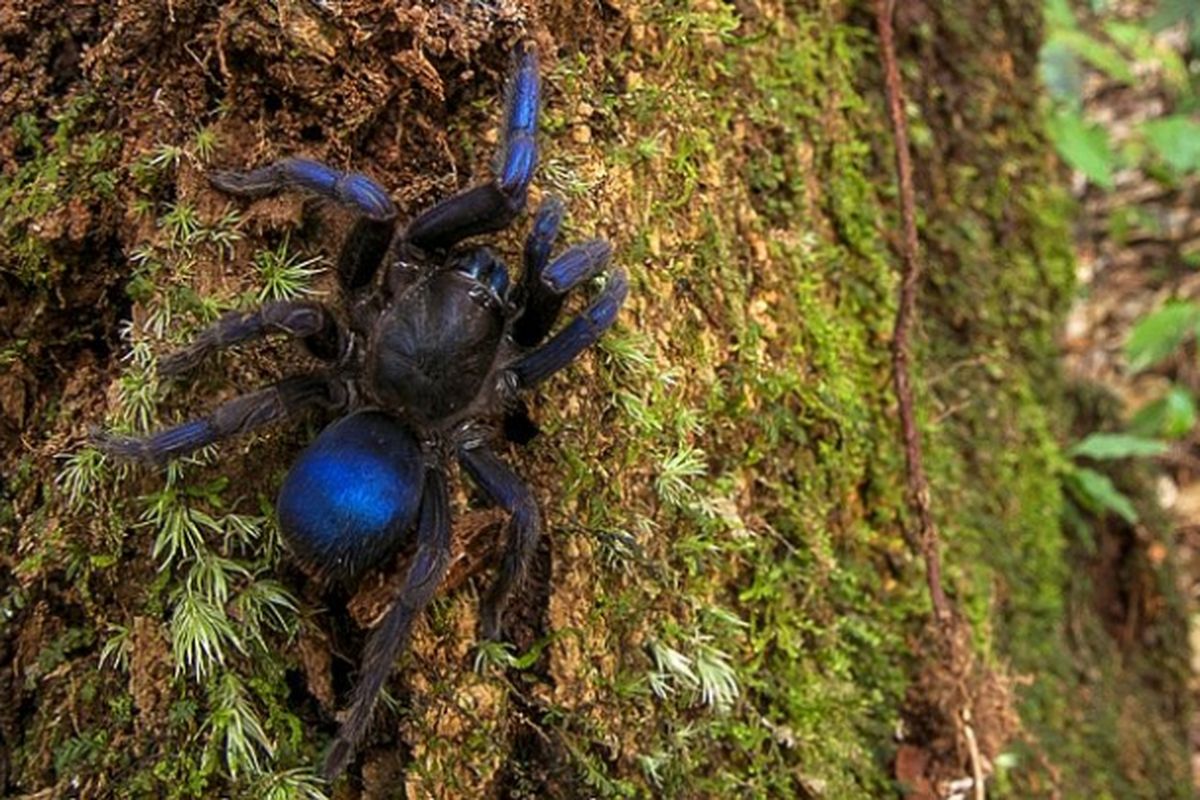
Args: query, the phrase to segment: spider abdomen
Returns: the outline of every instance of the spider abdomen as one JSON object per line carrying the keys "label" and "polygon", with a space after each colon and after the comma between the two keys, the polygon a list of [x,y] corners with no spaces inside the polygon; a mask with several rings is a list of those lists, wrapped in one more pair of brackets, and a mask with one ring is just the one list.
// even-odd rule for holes
{"label": "spider abdomen", "polygon": [[420,446],[414,437],[396,418],[378,411],[363,411],[344,418],[328,426],[297,459],[282,485],[277,504],[281,531],[290,549],[304,563],[332,580],[348,581],[395,553],[411,532],[420,504],[424,463]]}

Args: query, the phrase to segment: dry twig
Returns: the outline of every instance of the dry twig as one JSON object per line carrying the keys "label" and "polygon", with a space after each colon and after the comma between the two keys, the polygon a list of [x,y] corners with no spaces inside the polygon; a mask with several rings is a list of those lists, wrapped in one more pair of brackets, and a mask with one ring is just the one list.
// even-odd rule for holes
{"label": "dry twig", "polygon": [[903,264],[900,298],[893,335],[893,378],[897,395],[907,468],[908,491],[917,515],[918,529],[915,544],[925,561],[928,586],[935,616],[939,622],[946,623],[951,619],[951,610],[942,586],[938,534],[931,512],[931,495],[923,464],[920,433],[915,420],[914,403],[909,370],[910,352],[909,337],[914,315],[920,270],[912,168],[903,94],[895,52],[893,20],[894,0],[875,0],[888,105],[895,138],[896,167],[898,176],[903,234],[901,254]]}

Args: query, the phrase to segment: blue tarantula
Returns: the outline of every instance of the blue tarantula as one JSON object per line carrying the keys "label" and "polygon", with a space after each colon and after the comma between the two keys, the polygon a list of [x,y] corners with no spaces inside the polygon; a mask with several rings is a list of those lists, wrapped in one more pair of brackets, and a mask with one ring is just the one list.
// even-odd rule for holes
{"label": "blue tarantula", "polygon": [[564,213],[561,201],[551,197],[540,206],[524,248],[524,269],[513,286],[505,264],[486,247],[460,245],[466,238],[507,228],[523,210],[537,159],[536,133],[540,90],[536,51],[522,46],[510,82],[497,177],[432,206],[400,229],[396,208],[385,189],[366,175],[342,172],[315,161],[290,158],[244,173],[222,171],[210,175],[213,186],[236,197],[260,197],[291,189],[304,189],[356,213],[336,266],[342,303],[336,309],[311,301],[275,301],[249,313],[228,314],[160,363],[160,373],[180,376],[220,349],[275,333],[298,338],[324,366],[223,403],[207,416],[140,438],[100,436],[100,447],[115,456],[159,463],[315,407],[343,413],[303,451],[285,478],[276,503],[281,531],[292,554],[325,580],[352,587],[367,568],[383,566],[402,549],[415,551],[401,588],[366,644],[351,702],[323,768],[330,779],[344,771],[366,729],[379,693],[412,628],[446,574],[450,558],[450,521],[446,471],[455,458],[488,498],[510,514],[500,566],[481,602],[480,634],[486,639],[500,638],[504,607],[524,577],[540,532],[540,516],[532,493],[491,448],[509,422],[509,439],[521,440],[520,430],[530,428],[520,396],[572,362],[612,325],[628,291],[625,273],[616,269],[588,308],[550,337],[566,293],[604,269],[612,250],[605,240],[592,240],[550,257]]}

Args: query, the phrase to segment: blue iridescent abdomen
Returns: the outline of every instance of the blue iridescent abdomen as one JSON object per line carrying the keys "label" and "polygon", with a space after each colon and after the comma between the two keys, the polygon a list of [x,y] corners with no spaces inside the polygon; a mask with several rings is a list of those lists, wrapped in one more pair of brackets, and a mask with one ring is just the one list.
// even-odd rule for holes
{"label": "blue iridescent abdomen", "polygon": [[299,457],[285,479],[277,503],[279,522],[285,540],[297,558],[328,578],[344,581],[355,578],[363,569],[374,566],[395,553],[409,535],[419,509],[423,478],[423,460],[418,441],[397,419],[377,411],[363,411],[330,424]]}

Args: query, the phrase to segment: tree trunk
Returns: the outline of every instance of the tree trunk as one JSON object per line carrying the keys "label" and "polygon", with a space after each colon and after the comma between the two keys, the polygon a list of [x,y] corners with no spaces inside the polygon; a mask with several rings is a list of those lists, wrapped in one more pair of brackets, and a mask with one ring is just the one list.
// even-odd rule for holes
{"label": "tree trunk", "polygon": [[[972,630],[968,651],[979,682],[940,695],[956,666],[920,646],[930,610],[922,564],[905,543],[911,517],[888,352],[897,304],[900,218],[872,3],[677,2],[384,4],[367,0],[192,0],[123,4],[38,1],[0,12],[0,280],[0,393],[4,506],[0,518],[0,787],[13,796],[480,797],[942,797],[951,779],[985,773],[993,796],[1190,796],[1183,690],[1188,665],[1180,602],[1146,553],[1163,526],[1126,527],[1081,515],[1063,496],[1063,452],[1077,398],[1060,380],[1055,339],[1073,287],[1067,203],[1041,133],[1036,65],[1041,7],[1035,0],[901,3],[896,22],[914,154],[924,265],[912,367],[948,592]],[[87,441],[89,427],[137,429],[180,420],[300,367],[303,357],[286,346],[243,347],[183,382],[159,379],[154,365],[221,310],[251,307],[270,293],[333,290],[306,259],[332,260],[347,226],[336,212],[293,197],[236,202],[209,187],[204,173],[304,154],[382,181],[405,217],[489,174],[510,53],[522,38],[537,42],[544,81],[542,156],[530,203],[555,193],[567,201],[567,240],[607,237],[632,284],[618,327],[529,403],[542,435],[503,454],[535,490],[546,528],[530,579],[509,614],[510,651],[477,647],[475,626],[500,520],[455,476],[457,583],[420,623],[347,780],[323,788],[311,771],[333,736],[388,575],[371,577],[348,605],[302,574],[279,549],[270,508],[286,467],[328,417],[241,438],[170,474],[103,463]],[[488,244],[516,265],[528,217]],[[1098,613],[1099,597],[1119,576],[1127,590]]]}

